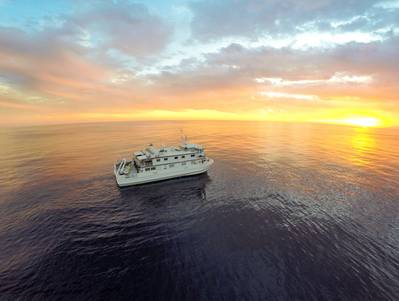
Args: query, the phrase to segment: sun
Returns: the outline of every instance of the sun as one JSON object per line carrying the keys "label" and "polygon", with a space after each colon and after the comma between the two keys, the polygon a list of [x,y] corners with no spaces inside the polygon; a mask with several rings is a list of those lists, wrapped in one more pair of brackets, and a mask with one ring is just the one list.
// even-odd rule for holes
{"label": "sun", "polygon": [[356,118],[351,118],[342,120],[342,123],[358,126],[365,127],[376,127],[380,125],[381,123],[379,119],[374,117],[358,117]]}
{"label": "sun", "polygon": [[347,125],[361,127],[385,127],[389,126],[389,120],[385,118],[381,118],[377,117],[352,115],[353,116],[348,116],[343,118],[339,118],[329,119],[322,120],[323,123],[339,124],[343,125]]}

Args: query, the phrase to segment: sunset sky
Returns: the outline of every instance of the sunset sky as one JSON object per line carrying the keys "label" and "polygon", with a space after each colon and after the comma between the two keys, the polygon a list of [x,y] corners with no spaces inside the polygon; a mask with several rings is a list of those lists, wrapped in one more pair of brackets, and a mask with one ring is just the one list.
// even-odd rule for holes
{"label": "sunset sky", "polygon": [[270,120],[300,122],[318,122],[372,126],[399,126],[399,1],[343,0],[300,0],[162,1],[24,1],[0,0],[0,125],[20,125],[121,120],[209,119],[222,120]]}

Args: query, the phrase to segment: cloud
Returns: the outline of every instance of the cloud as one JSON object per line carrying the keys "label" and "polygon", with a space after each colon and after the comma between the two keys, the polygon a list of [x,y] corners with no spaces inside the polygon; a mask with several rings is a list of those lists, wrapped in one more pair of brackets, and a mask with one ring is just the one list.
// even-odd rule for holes
{"label": "cloud", "polygon": [[[215,52],[204,54],[203,59],[184,61],[179,65],[165,69],[158,74],[149,75],[153,84],[151,88],[166,98],[175,100],[181,98],[181,106],[190,99],[197,99],[200,103],[195,105],[211,106],[217,110],[228,103],[233,107],[252,107],[261,106],[265,99],[258,99],[259,95],[274,98],[288,99],[287,104],[294,104],[289,100],[313,100],[320,99],[315,106],[345,106],[345,103],[360,106],[373,106],[377,104],[381,108],[393,109],[397,106],[399,91],[397,83],[399,64],[395,54],[398,50],[398,37],[392,37],[384,41],[379,41],[367,43],[350,43],[327,49],[316,49],[303,50],[288,48],[259,47],[255,48],[234,43]],[[265,83],[270,88],[265,92]],[[295,106],[301,105],[296,102]]]}
{"label": "cloud", "polygon": [[313,101],[321,99],[316,95],[295,94],[294,93],[274,92],[263,91],[259,93],[261,94],[259,95],[265,96],[269,98],[276,98],[289,99],[300,100]]}
{"label": "cloud", "polygon": [[81,12],[69,20],[69,23],[84,29],[89,34],[88,41],[102,47],[117,49],[129,55],[142,57],[159,53],[170,41],[173,30],[172,26],[160,17],[150,13],[147,7],[143,4],[131,3],[122,1],[116,2],[106,2],[87,9]]}
{"label": "cloud", "polygon": [[43,82],[70,85],[74,82],[76,86],[83,85],[88,81],[96,81],[105,78],[106,69],[100,64],[88,59],[86,50],[69,39],[69,35],[72,31],[57,30],[42,32],[33,35],[27,34],[19,30],[6,28],[0,28],[0,76],[11,84],[30,89],[39,88]]}
{"label": "cloud", "polygon": [[334,75],[327,79],[313,79],[291,80],[285,80],[281,78],[255,78],[255,82],[260,83],[268,83],[274,86],[284,87],[293,86],[311,86],[327,84],[370,84],[372,81],[372,76],[368,75],[353,75],[340,72],[336,72]]}
{"label": "cloud", "polygon": [[307,0],[298,1],[294,0],[284,1],[276,0],[260,1],[254,0],[216,1],[206,0],[191,3],[190,8],[193,12],[192,29],[195,38],[202,40],[215,39],[227,36],[240,36],[251,37],[256,39],[262,34],[267,33],[282,34],[294,31],[299,26],[306,23],[323,20],[326,22],[352,18],[356,16],[363,15],[374,8],[374,5],[380,1],[368,0],[360,1],[328,0],[319,1]]}
{"label": "cloud", "polygon": [[316,2],[308,0],[270,1],[211,1],[205,0],[182,4],[183,25],[191,25],[191,37],[189,28],[179,28],[174,20],[165,18],[173,16],[166,6],[158,6],[156,2],[145,5],[125,1],[91,2],[77,6],[74,11],[57,15],[57,20],[31,30],[0,25],[0,98],[1,114],[31,112],[35,114],[73,114],[81,116],[96,116],[100,119],[106,116],[138,116],[135,111],[171,112],[189,112],[190,108],[199,114],[227,112],[237,116],[244,110],[273,111],[277,112],[281,109],[292,111],[324,107],[377,107],[384,110],[397,110],[399,90],[399,61],[397,57],[399,50],[398,9],[392,3],[380,5],[378,1],[339,1],[325,0]]}
{"label": "cloud", "polygon": [[[146,98],[140,96],[144,82],[135,77],[135,68],[139,68],[143,61],[161,51],[166,46],[173,29],[159,17],[151,13],[144,5],[125,2],[99,2],[94,6],[88,5],[71,15],[64,15],[57,26],[46,27],[28,32],[20,28],[0,26],[0,85],[9,87],[9,91],[18,91],[7,96],[7,104],[13,102],[18,105],[30,102],[42,107],[46,106],[54,106],[58,109],[84,109],[109,105],[110,100],[115,103],[129,103],[133,99]],[[0,91],[0,98],[5,99],[4,91]]]}

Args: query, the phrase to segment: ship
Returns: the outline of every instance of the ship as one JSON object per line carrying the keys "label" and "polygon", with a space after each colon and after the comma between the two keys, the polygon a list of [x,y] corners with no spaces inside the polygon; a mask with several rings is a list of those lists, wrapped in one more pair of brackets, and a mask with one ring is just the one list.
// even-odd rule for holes
{"label": "ship", "polygon": [[210,167],[214,162],[214,160],[206,156],[204,148],[202,145],[195,144],[188,142],[186,137],[183,137],[180,145],[176,147],[172,146],[165,146],[158,148],[151,144],[143,150],[134,152],[131,160],[123,159],[116,162],[114,166],[114,172],[117,184],[120,187],[132,186],[167,180],[175,178],[190,176],[206,173]]}

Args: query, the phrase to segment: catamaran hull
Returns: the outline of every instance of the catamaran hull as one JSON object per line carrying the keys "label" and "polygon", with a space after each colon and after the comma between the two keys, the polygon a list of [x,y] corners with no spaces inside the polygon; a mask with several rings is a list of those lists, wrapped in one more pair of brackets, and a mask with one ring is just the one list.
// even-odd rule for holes
{"label": "catamaran hull", "polygon": [[161,172],[150,175],[140,176],[136,173],[134,176],[120,175],[115,168],[114,172],[116,177],[116,181],[119,187],[125,187],[130,186],[139,185],[161,181],[177,178],[196,175],[206,173],[211,165],[215,162],[211,159],[207,159],[209,160],[203,164],[202,164],[201,168],[191,169],[189,168],[171,173],[167,172],[163,173]]}

